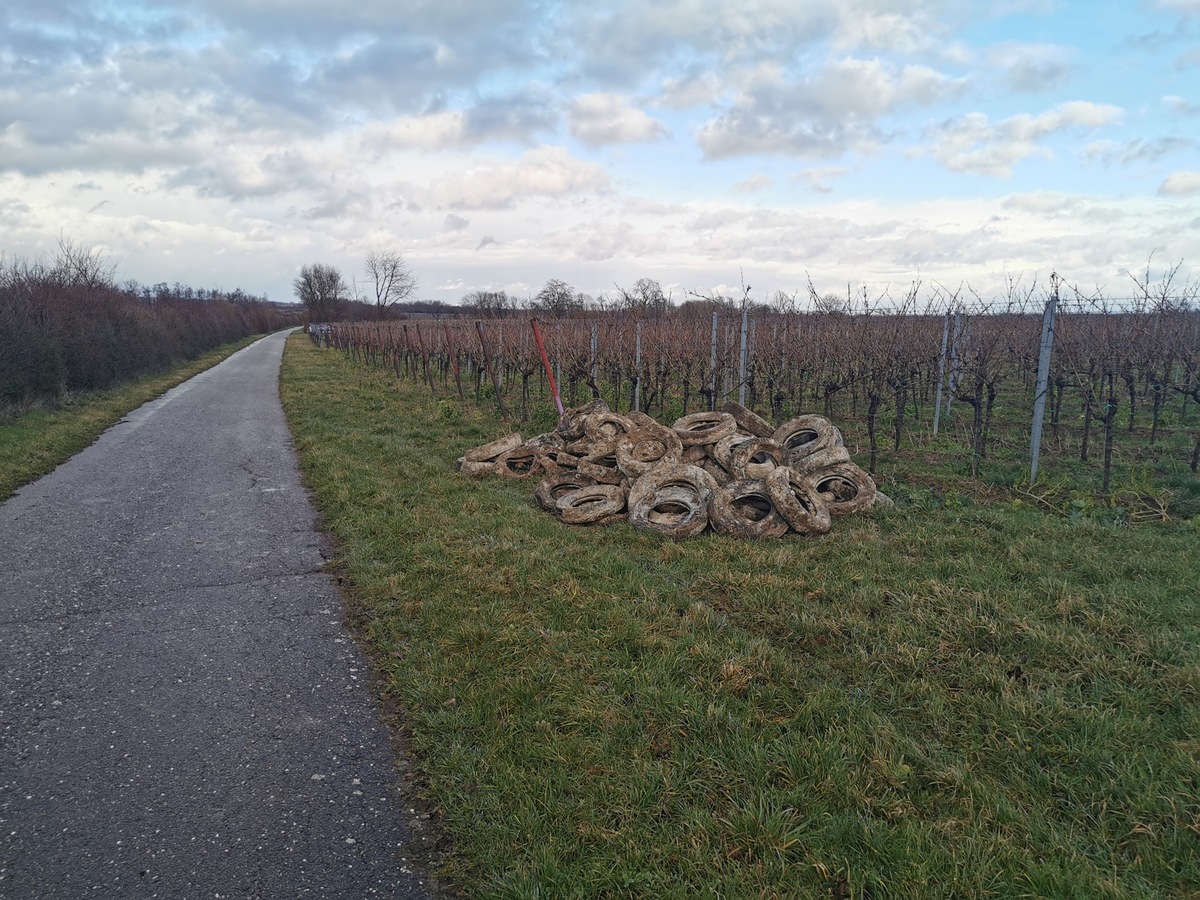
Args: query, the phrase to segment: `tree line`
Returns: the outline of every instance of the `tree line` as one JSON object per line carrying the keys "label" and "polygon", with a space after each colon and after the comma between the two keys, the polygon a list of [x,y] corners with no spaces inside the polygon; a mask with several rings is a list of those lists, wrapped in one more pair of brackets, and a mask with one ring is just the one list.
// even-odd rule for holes
{"label": "tree line", "polygon": [[116,265],[101,252],[62,237],[50,259],[0,258],[0,404],[21,408],[33,402],[54,401],[68,392],[102,389],[130,379],[159,372],[229,342],[293,324],[296,317],[260,298],[237,290],[206,289],[161,283],[150,286],[131,281],[116,283]]}

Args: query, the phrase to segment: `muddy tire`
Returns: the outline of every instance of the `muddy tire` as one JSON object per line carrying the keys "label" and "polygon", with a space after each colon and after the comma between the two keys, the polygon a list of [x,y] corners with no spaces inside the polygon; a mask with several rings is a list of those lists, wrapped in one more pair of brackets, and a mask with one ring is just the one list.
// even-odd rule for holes
{"label": "muddy tire", "polygon": [[832,446],[790,462],[791,466],[803,474],[810,474],[838,464],[851,462],[849,451],[843,446]]}
{"label": "muddy tire", "polygon": [[699,445],[712,445],[734,433],[738,424],[731,414],[719,412],[701,412],[685,416],[676,421],[672,427],[679,436],[684,447]]}
{"label": "muddy tire", "polygon": [[712,495],[709,506],[709,521],[714,531],[721,534],[742,538],[777,538],[786,534],[790,527],[777,508],[762,479],[740,479],[719,488]]}
{"label": "muddy tire", "polygon": [[627,414],[627,418],[633,423],[636,428],[661,426],[653,417],[642,411],[635,411]]}
{"label": "muddy tire", "polygon": [[615,448],[615,455],[618,468],[633,480],[660,465],[673,465],[678,463],[682,452],[682,446],[678,435],[672,430],[656,423],[652,426],[640,427],[618,439]]}
{"label": "muddy tire", "polygon": [[493,471],[500,476],[517,479],[526,478],[543,472],[542,459],[541,455],[537,450],[520,446],[501,454],[492,464]]}
{"label": "muddy tire", "polygon": [[711,455],[722,466],[728,470],[732,471],[732,459],[733,453],[739,446],[755,439],[755,436],[739,429],[731,435],[717,442],[712,448]]}
{"label": "muddy tire", "polygon": [[539,506],[558,516],[557,502],[562,496],[585,487],[594,486],[595,482],[590,477],[576,472],[545,476],[539,483],[534,495]]}
{"label": "muddy tire", "polygon": [[479,477],[494,474],[494,465],[493,461],[479,462],[467,460],[465,457],[459,457],[456,462],[457,471],[464,476],[473,477]]}
{"label": "muddy tire", "polygon": [[808,535],[821,535],[829,532],[832,524],[829,510],[821,496],[805,478],[790,467],[780,467],[771,472],[765,482],[768,493],[779,513],[797,533]]}
{"label": "muddy tire", "polygon": [[583,423],[586,436],[593,441],[613,441],[622,435],[634,430],[634,425],[627,417],[610,412],[600,412],[586,416]]}
{"label": "muddy tire", "polygon": [[773,437],[775,430],[773,425],[751,410],[743,405],[734,401],[730,401],[721,406],[721,411],[732,415],[735,419],[740,430],[757,437]]}
{"label": "muddy tire", "polygon": [[565,447],[565,442],[561,435],[554,432],[550,432],[538,435],[524,442],[523,446],[532,449],[544,450],[561,449]]}
{"label": "muddy tire", "polygon": [[513,433],[496,440],[469,450],[465,453],[463,458],[469,462],[488,462],[493,461],[503,453],[516,449],[522,445],[523,439],[519,433]]}
{"label": "muddy tire", "polygon": [[579,407],[566,410],[560,417],[556,430],[567,441],[577,440],[585,435],[584,420],[589,415],[608,412],[610,407],[602,400],[594,400]]}
{"label": "muddy tire", "polygon": [[556,508],[562,521],[569,524],[592,524],[607,517],[620,513],[625,507],[625,495],[618,486],[597,484],[566,493],[557,499]]}
{"label": "muddy tire", "polygon": [[785,447],[788,463],[794,465],[800,460],[819,451],[838,445],[840,434],[827,418],[817,415],[803,415],[787,421],[774,432],[773,439]]}
{"label": "muddy tire", "polygon": [[708,526],[708,505],[712,494],[717,488],[712,476],[699,467],[689,465],[661,466],[641,477],[631,486],[628,503],[630,523],[639,529],[655,531],[673,538],[686,538],[700,533]]}
{"label": "muddy tire", "polygon": [[823,500],[832,515],[837,516],[847,515],[864,511],[874,503],[877,491],[874,481],[869,474],[853,463],[845,462],[830,466],[813,473],[803,476]]}
{"label": "muddy tire", "polygon": [[590,476],[598,484],[618,485],[625,477],[625,473],[621,471],[617,462],[615,441],[603,441],[593,445],[592,452],[578,461],[577,472]]}
{"label": "muddy tire", "polygon": [[786,453],[782,445],[770,438],[755,438],[736,448],[732,456],[730,469],[736,479],[764,479],[774,470],[786,465]]}

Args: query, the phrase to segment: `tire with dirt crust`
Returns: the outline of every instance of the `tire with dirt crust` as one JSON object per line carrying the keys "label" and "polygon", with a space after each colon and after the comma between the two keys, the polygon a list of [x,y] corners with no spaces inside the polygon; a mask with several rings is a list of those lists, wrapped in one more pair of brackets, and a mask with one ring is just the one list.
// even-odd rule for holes
{"label": "tire with dirt crust", "polygon": [[715,532],[741,538],[777,538],[786,534],[790,527],[788,521],[779,512],[763,480],[759,479],[739,479],[719,488],[711,496],[709,506],[709,522]]}
{"label": "tire with dirt crust", "polygon": [[791,467],[804,474],[810,474],[837,464],[851,462],[849,451],[843,446],[831,446],[799,459],[790,461]]}
{"label": "tire with dirt crust", "polygon": [[781,444],[769,438],[756,438],[737,447],[732,455],[730,470],[736,479],[765,479],[772,471],[786,465],[786,452]]}
{"label": "tire with dirt crust", "polygon": [[708,505],[712,494],[717,488],[712,476],[698,466],[682,465],[662,466],[638,478],[630,488],[628,504],[630,523],[639,529],[650,530],[678,539],[690,537],[702,532],[708,526]]}
{"label": "tire with dirt crust", "polygon": [[721,466],[732,472],[732,459],[733,453],[739,446],[755,439],[755,436],[739,429],[732,434],[717,442],[712,448],[711,454]]}
{"label": "tire with dirt crust", "polygon": [[564,495],[583,488],[594,486],[594,480],[588,476],[575,472],[545,476],[539,483],[534,495],[539,506],[558,516],[557,501]]}
{"label": "tire with dirt crust", "polygon": [[522,436],[518,433],[513,433],[469,450],[462,457],[469,462],[489,462],[493,461],[502,454],[521,446],[523,442]]}
{"label": "tire with dirt crust", "polygon": [[731,414],[720,412],[701,412],[682,417],[675,422],[672,427],[679,436],[684,447],[699,445],[712,445],[735,432],[738,424]]}
{"label": "tire with dirt crust", "polygon": [[776,429],[773,425],[745,406],[735,401],[727,401],[720,410],[734,416],[740,430],[758,437],[772,437]]}
{"label": "tire with dirt crust", "polygon": [[597,399],[581,406],[565,410],[560,417],[556,430],[561,435],[568,441],[576,440],[585,434],[584,419],[591,414],[609,412],[609,407],[605,401]]}
{"label": "tire with dirt crust", "polygon": [[723,486],[729,484],[734,479],[731,473],[717,462],[714,458],[709,457],[700,464],[700,467],[711,475],[718,486]]}
{"label": "tire with dirt crust", "polygon": [[823,499],[804,476],[787,466],[773,470],[765,481],[767,491],[776,508],[792,529],[798,533],[808,535],[821,535],[829,532],[832,525],[830,512]]}
{"label": "tire with dirt crust", "polygon": [[626,476],[618,466],[616,454],[616,441],[602,441],[593,445],[592,452],[586,456],[579,459],[577,471],[591,477],[599,484],[619,484]]}
{"label": "tire with dirt crust", "polygon": [[479,462],[467,460],[465,457],[461,457],[456,460],[456,467],[458,472],[464,476],[473,477],[477,477],[494,474],[494,462],[491,461]]}
{"label": "tire with dirt crust", "polygon": [[793,464],[807,456],[837,444],[840,439],[840,434],[829,420],[823,416],[810,414],[793,418],[779,427],[773,434],[773,439],[784,446],[789,464]]}
{"label": "tire with dirt crust", "polygon": [[651,426],[642,426],[618,439],[615,448],[615,456],[618,468],[630,478],[634,479],[659,466],[678,464],[682,450],[682,446],[678,435],[672,430],[655,423]]}
{"label": "tire with dirt crust", "polygon": [[826,504],[832,516],[841,516],[861,512],[871,507],[875,500],[877,493],[875,482],[868,473],[852,462],[842,462],[803,476]]}
{"label": "tire with dirt crust", "polygon": [[517,479],[530,477],[531,475],[540,474],[543,470],[541,454],[535,449],[528,448],[523,445],[503,453],[492,463],[493,471],[500,476]]}
{"label": "tire with dirt crust", "polygon": [[592,524],[607,517],[620,513],[625,508],[626,498],[620,486],[597,484],[566,493],[557,499],[556,508],[562,521],[569,524]]}
{"label": "tire with dirt crust", "polygon": [[586,416],[583,423],[586,437],[594,441],[613,441],[622,435],[634,430],[635,426],[627,417],[611,412],[599,412]]}

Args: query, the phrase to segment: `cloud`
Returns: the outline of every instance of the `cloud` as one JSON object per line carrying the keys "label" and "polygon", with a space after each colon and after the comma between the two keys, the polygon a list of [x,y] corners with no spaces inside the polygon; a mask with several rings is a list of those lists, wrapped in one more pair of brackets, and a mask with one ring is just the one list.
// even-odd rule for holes
{"label": "cloud", "polygon": [[667,77],[662,83],[659,96],[654,100],[656,105],[670,109],[681,110],[714,104],[721,93],[721,83],[715,73],[707,70],[689,72],[677,77]]}
{"label": "cloud", "polygon": [[1200,114],[1200,105],[1189,101],[1182,97],[1175,95],[1162,96],[1162,102],[1171,112],[1181,115],[1187,116]]}
{"label": "cloud", "polygon": [[598,92],[578,96],[568,105],[568,126],[571,134],[587,146],[596,147],[608,144],[619,144],[651,141],[666,135],[666,129],[661,123],[640,110],[629,107],[618,94]]}
{"label": "cloud", "polygon": [[761,191],[769,187],[773,184],[773,179],[769,176],[763,173],[756,173],[740,181],[733,185],[732,191],[742,193],[753,193]]}
{"label": "cloud", "polygon": [[1177,171],[1168,176],[1159,187],[1157,192],[1159,196],[1183,197],[1200,194],[1200,171]]}
{"label": "cloud", "polygon": [[360,145],[371,152],[385,153],[395,150],[436,150],[476,146],[489,141],[530,142],[537,133],[552,130],[558,118],[549,99],[537,92],[482,99],[465,109],[448,110],[371,122],[361,129]]}
{"label": "cloud", "polygon": [[495,209],[512,208],[523,200],[534,197],[553,198],[608,192],[611,186],[609,175],[598,165],[574,159],[564,147],[543,146],[525,152],[517,163],[485,165],[443,176],[433,183],[426,193],[433,204],[454,209]]}
{"label": "cloud", "polygon": [[965,83],[922,65],[895,67],[879,59],[867,60],[847,58],[830,63],[812,73],[795,78],[775,62],[762,63],[740,74],[740,92],[731,105],[701,128],[696,139],[707,158],[716,159],[759,153],[779,154],[811,158],[833,158],[852,148],[874,146],[888,139],[877,121],[906,105],[929,105],[959,92]]}
{"label": "cloud", "polygon": [[814,192],[823,193],[830,193],[833,189],[828,183],[830,179],[839,177],[845,174],[846,169],[837,167],[823,167],[803,170],[793,175],[793,181],[804,185]]}
{"label": "cloud", "polygon": [[1118,164],[1127,165],[1138,162],[1153,162],[1172,152],[1196,149],[1200,144],[1196,140],[1171,136],[1166,136],[1150,140],[1135,138],[1119,143],[1111,141],[1097,141],[1084,148],[1084,158],[1096,160],[1106,165]]}
{"label": "cloud", "polygon": [[1186,15],[1200,15],[1200,0],[1156,0],[1156,5],[1161,8],[1171,11]]}
{"label": "cloud", "polygon": [[1036,143],[1057,132],[1069,129],[1092,130],[1114,122],[1123,115],[1123,110],[1115,106],[1084,101],[1072,101],[1057,106],[1037,116],[1022,114],[1005,119],[993,125],[984,113],[971,113],[944,123],[933,130],[934,142],[931,151],[936,160],[951,171],[968,172],[996,177],[1010,177],[1015,164],[1034,155],[1053,159],[1053,151]]}
{"label": "cloud", "polygon": [[448,213],[445,218],[443,224],[444,231],[460,231],[469,227],[470,221],[466,218],[453,213]]}
{"label": "cloud", "polygon": [[1063,86],[1077,67],[1076,59],[1079,53],[1074,48],[1055,44],[1006,42],[993,47],[988,54],[989,62],[1001,70],[1004,82],[1013,90],[1024,93],[1032,93],[1052,90]]}

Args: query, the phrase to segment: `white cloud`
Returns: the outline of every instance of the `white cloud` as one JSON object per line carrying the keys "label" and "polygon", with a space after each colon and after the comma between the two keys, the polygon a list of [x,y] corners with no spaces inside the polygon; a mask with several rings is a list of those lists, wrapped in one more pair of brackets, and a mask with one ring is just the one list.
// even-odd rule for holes
{"label": "white cloud", "polygon": [[1200,113],[1200,105],[1187,100],[1177,95],[1167,95],[1162,98],[1162,103],[1170,110],[1175,113],[1182,115],[1195,115]]}
{"label": "white cloud", "polygon": [[1083,155],[1085,159],[1094,159],[1106,165],[1118,164],[1125,165],[1141,162],[1154,162],[1164,156],[1174,152],[1193,150],[1200,146],[1195,140],[1173,136],[1165,136],[1153,139],[1134,138],[1123,142],[1099,141],[1089,144],[1084,148]]}
{"label": "white cloud", "polygon": [[1052,90],[1062,86],[1077,67],[1078,52],[1074,47],[1045,43],[1006,42],[995,46],[988,53],[988,61],[1001,71],[1002,80],[1012,89],[1022,93],[1031,93]]}
{"label": "white cloud", "polygon": [[871,147],[886,140],[877,120],[907,105],[928,105],[960,91],[964,83],[923,65],[896,67],[878,59],[866,60],[847,58],[829,63],[818,71],[796,78],[773,61],[736,73],[740,94],[718,117],[704,124],[696,138],[706,157],[714,159],[758,153],[772,153],[811,158],[830,158],[856,147]]}
{"label": "white cloud", "polygon": [[830,193],[834,188],[828,182],[845,174],[846,169],[838,167],[822,167],[803,170],[792,177],[794,181],[807,187],[814,192],[823,193]]}
{"label": "white cloud", "polygon": [[1158,195],[1163,196],[1191,196],[1200,194],[1200,171],[1177,171],[1168,176],[1162,183],[1158,189]]}
{"label": "white cloud", "polygon": [[360,138],[362,146],[371,152],[383,153],[396,149],[413,149],[434,150],[460,146],[465,143],[466,127],[466,115],[461,111],[444,111],[427,115],[397,118],[389,122],[372,122],[363,129]]}
{"label": "white cloud", "polygon": [[437,206],[455,209],[496,209],[511,208],[528,198],[540,197],[559,198],[576,195],[605,193],[610,189],[610,177],[600,165],[574,159],[564,147],[543,146],[525,152],[518,162],[477,166],[464,171],[447,174],[438,179],[421,195]]}
{"label": "white cloud", "polygon": [[670,109],[682,110],[715,103],[721,92],[721,82],[713,72],[712,71],[691,72],[678,77],[669,77],[663,80],[660,94],[656,100],[657,105]]}
{"label": "white cloud", "polygon": [[1113,105],[1073,100],[1055,107],[1037,116],[1022,114],[1005,119],[993,125],[984,113],[971,113],[945,123],[933,130],[934,142],[931,153],[940,163],[953,171],[970,172],[996,177],[1010,177],[1014,164],[1034,156],[1053,158],[1052,150],[1036,143],[1056,132],[1068,129],[1095,129],[1114,122],[1123,116],[1123,110]]}
{"label": "white cloud", "polygon": [[741,193],[754,193],[762,191],[769,187],[773,184],[773,179],[764,173],[756,173],[738,182],[733,185],[732,190]]}
{"label": "white cloud", "polygon": [[666,129],[661,123],[640,110],[628,106],[622,97],[613,93],[598,92],[578,96],[568,105],[568,125],[571,134],[586,145],[593,147],[609,144],[619,144],[652,141],[665,135]]}
{"label": "white cloud", "polygon": [[1156,5],[1161,8],[1176,12],[1183,14],[1196,15],[1200,15],[1200,0],[1157,0]]}

